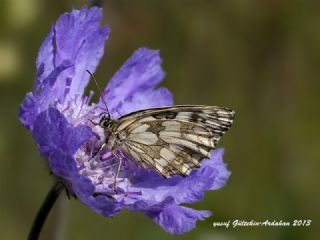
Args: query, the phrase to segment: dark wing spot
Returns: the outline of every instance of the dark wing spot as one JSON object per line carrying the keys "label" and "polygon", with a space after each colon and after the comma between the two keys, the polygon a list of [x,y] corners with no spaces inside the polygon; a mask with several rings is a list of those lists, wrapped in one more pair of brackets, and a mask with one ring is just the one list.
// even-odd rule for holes
{"label": "dark wing spot", "polygon": [[203,123],[204,125],[207,121],[206,118],[201,116],[201,115],[198,114],[200,113],[192,113],[192,115],[190,117],[190,122],[199,123]]}
{"label": "dark wing spot", "polygon": [[177,112],[168,111],[166,112],[162,112],[153,114],[152,116],[157,119],[175,119],[177,115]]}

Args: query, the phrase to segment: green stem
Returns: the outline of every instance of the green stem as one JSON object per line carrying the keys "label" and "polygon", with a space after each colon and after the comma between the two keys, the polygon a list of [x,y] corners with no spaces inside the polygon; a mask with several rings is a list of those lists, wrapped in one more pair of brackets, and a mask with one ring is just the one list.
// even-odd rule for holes
{"label": "green stem", "polygon": [[59,181],[54,183],[54,184],[49,191],[44,201],[38,211],[35,219],[34,220],[33,224],[28,236],[28,240],[36,240],[38,239],[43,226],[49,213],[57,199],[61,192],[64,188],[64,185],[60,182]]}

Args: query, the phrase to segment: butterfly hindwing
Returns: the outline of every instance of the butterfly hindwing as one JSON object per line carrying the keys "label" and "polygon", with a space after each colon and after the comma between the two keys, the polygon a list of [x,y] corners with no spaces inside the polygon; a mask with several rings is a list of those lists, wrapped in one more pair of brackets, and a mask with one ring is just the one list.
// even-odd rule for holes
{"label": "butterfly hindwing", "polygon": [[156,170],[165,177],[169,177],[173,175],[188,175],[193,168],[200,166],[201,159],[210,158],[210,151],[214,149],[221,136],[231,127],[234,116],[234,111],[225,108],[205,106],[175,106],[143,110],[126,115],[120,118],[113,127],[112,131],[118,138],[113,141],[116,147],[121,149],[126,155],[140,166],[144,168],[152,168]]}

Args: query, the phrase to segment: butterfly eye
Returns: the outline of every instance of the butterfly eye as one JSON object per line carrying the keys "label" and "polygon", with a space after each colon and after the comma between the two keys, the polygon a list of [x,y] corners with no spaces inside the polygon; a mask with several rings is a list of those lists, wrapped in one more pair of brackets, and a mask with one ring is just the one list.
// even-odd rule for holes
{"label": "butterfly eye", "polygon": [[103,123],[103,127],[106,128],[110,126],[110,123],[108,119],[106,119]]}
{"label": "butterfly eye", "polygon": [[110,125],[110,118],[109,117],[105,115],[105,116],[102,117],[99,123],[99,125],[103,128],[108,128]]}

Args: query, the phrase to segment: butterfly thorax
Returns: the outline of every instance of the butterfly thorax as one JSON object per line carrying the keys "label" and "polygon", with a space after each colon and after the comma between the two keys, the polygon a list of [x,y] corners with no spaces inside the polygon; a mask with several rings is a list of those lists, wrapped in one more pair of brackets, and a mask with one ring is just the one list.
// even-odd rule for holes
{"label": "butterfly thorax", "polygon": [[111,150],[114,148],[115,142],[116,137],[117,133],[115,130],[115,127],[117,123],[117,121],[111,118],[109,120],[108,118],[108,123],[103,126],[99,125],[104,129],[105,143],[106,143],[108,148]]}

